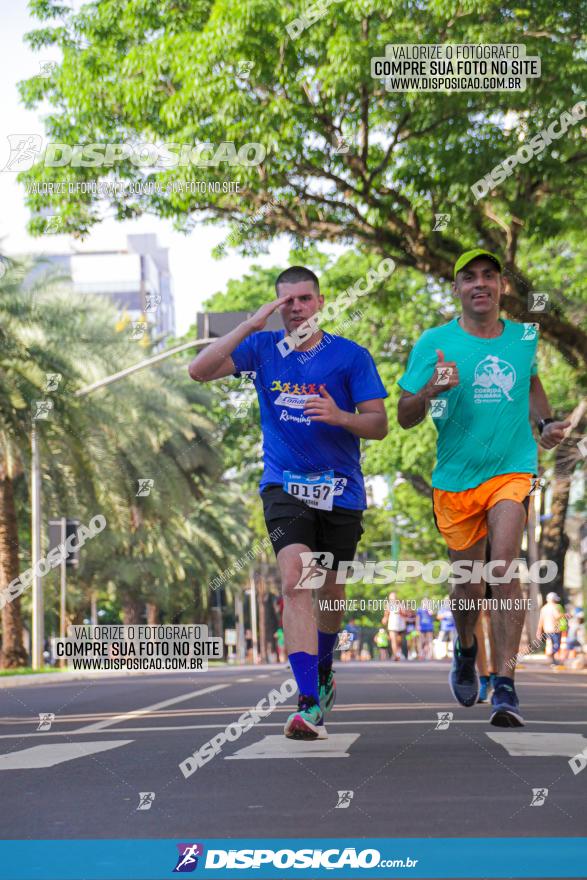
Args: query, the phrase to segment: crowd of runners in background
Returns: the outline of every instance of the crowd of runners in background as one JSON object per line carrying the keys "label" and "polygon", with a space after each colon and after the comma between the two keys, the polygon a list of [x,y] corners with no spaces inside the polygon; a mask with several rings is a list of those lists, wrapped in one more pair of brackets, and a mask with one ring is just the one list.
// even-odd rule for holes
{"label": "crowd of runners in background", "polygon": [[[359,624],[354,616],[346,624],[340,636],[338,650],[341,662],[378,660],[383,661],[415,661],[438,660],[452,657],[456,629],[453,615],[449,608],[434,608],[434,602],[424,598],[416,611],[413,602],[402,602],[393,591],[386,600],[390,610],[385,612],[379,627]],[[564,607],[557,593],[550,593],[542,606],[536,636],[527,653],[544,653],[553,667],[582,658],[586,642],[583,608]],[[483,694],[484,679],[491,680],[491,634],[488,614],[484,614],[478,621],[480,652],[478,665]],[[278,662],[287,662],[281,625],[274,634],[274,659]],[[252,639],[248,629],[248,646],[251,653]]]}
{"label": "crowd of runners in background", "polygon": [[[441,607],[439,599],[435,602],[425,598],[414,608],[415,602],[401,602],[393,591],[386,602],[390,609],[384,613],[379,627],[359,624],[355,617],[350,618],[340,635],[338,651],[341,662],[378,660],[383,661],[414,661],[441,660],[452,657],[456,629],[453,615],[449,608]],[[535,640],[526,649],[526,653],[544,653],[553,667],[572,662],[583,656],[585,641],[584,613],[582,608],[563,605],[557,593],[550,593],[542,606]],[[482,696],[484,689],[484,679],[490,680],[492,646],[489,616],[486,612],[478,621],[478,638],[481,648],[478,660]],[[282,625],[274,633],[274,659],[278,662],[287,662]],[[251,631],[247,630],[249,660],[252,655]],[[275,603],[278,617],[282,600]]]}
{"label": "crowd of runners in background", "polygon": [[[341,635],[341,661],[359,660],[408,661],[441,660],[452,656],[456,630],[453,614],[449,608],[440,607],[438,611],[430,611],[430,600],[424,600],[416,611],[412,604],[398,601],[395,593],[391,593],[388,602],[391,610],[384,614],[379,627],[374,633],[372,626],[359,626],[354,617],[349,621]],[[585,629],[583,608],[564,607],[557,593],[550,593],[541,609],[536,638],[525,652],[544,653],[553,667],[582,658],[585,644]],[[492,672],[491,667],[492,640],[488,613],[483,613],[478,620],[478,641],[481,648],[477,661],[483,693],[484,678],[489,681]]]}

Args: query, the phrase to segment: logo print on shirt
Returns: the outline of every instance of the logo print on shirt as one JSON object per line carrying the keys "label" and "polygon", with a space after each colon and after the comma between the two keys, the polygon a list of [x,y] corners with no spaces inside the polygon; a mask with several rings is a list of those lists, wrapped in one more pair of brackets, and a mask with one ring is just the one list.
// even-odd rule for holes
{"label": "logo print on shirt", "polygon": [[303,409],[308,401],[319,396],[320,395],[295,395],[282,392],[274,401],[275,405],[285,406],[290,408],[299,409]]}
{"label": "logo print on shirt", "polygon": [[274,400],[273,404],[295,409],[303,409],[306,404],[309,400],[320,396],[319,389],[319,385],[315,383],[303,384],[287,382],[282,382],[278,379],[273,379],[269,391],[280,391],[279,396]]}
{"label": "logo print on shirt", "polygon": [[320,384],[313,383],[303,384],[288,382],[282,382],[278,379],[273,379],[269,392],[277,391],[295,395],[318,395]]}
{"label": "logo print on shirt", "polygon": [[513,388],[516,381],[516,373],[514,368],[510,363],[492,355],[488,355],[476,365],[473,384],[475,388],[475,403],[492,402],[499,402],[504,394],[507,400],[512,401],[509,391]]}

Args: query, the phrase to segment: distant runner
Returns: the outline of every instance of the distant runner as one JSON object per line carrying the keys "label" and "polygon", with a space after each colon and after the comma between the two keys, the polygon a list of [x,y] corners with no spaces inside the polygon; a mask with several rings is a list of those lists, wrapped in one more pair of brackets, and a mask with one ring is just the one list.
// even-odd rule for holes
{"label": "distant runner", "polygon": [[[451,560],[485,560],[486,541],[489,536],[493,576],[491,587],[493,599],[512,599],[513,610],[491,610],[497,668],[490,723],[500,727],[515,727],[524,725],[514,684],[514,670],[525,616],[519,579],[507,574],[512,562],[519,557],[533,475],[537,473],[537,449],[530,425],[530,417],[536,422],[542,447],[550,449],[560,443],[570,423],[554,420],[536,368],[537,325],[516,323],[499,317],[500,299],[504,286],[502,260],[488,251],[478,248],[462,254],[455,263],[453,290],[460,301],[463,314],[448,323],[425,332],[416,343],[399,384],[403,390],[398,407],[398,421],[404,429],[420,424],[429,410],[438,431],[437,460],[432,479],[435,522],[448,545]],[[479,697],[479,680],[475,666],[477,643],[474,632],[480,608],[453,610],[458,633],[449,681],[454,698],[463,706],[473,706]],[[484,599],[485,584],[474,576],[466,583],[453,585],[452,599]]]}
{"label": "distant runner", "polygon": [[[312,598],[317,584],[320,588],[320,600],[341,600],[344,596],[344,584],[336,584],[338,562],[353,560],[362,529],[362,512],[367,504],[360,462],[360,438],[383,440],[388,430],[383,400],[387,395],[369,351],[346,338],[321,331],[314,322],[311,334],[288,355],[285,334],[301,337],[303,327],[324,305],[317,276],[306,267],[292,267],[281,273],[276,280],[277,299],[262,306],[255,315],[202,351],[189,366],[190,376],[197,381],[208,381],[251,370],[259,400],[263,438],[264,468],[260,489],[268,532],[283,531],[274,544],[281,576],[284,600],[283,623],[287,653],[299,690],[298,710],[289,716],[283,732],[293,739],[325,739],[324,714],[334,705],[336,689],[332,669],[333,654],[345,608],[316,608],[314,618]],[[286,331],[262,332],[270,315],[279,308]]]}
{"label": "distant runner", "polygon": [[434,620],[429,608],[429,599],[425,597],[417,611],[417,630],[419,634],[418,653],[421,660],[432,660],[432,648],[434,632]]}
{"label": "distant runner", "polygon": [[561,646],[564,616],[564,609],[559,605],[560,598],[554,591],[547,594],[546,601],[543,605],[540,612],[537,633],[537,639],[541,640],[545,638],[551,642],[552,653],[551,666],[557,666],[557,656],[560,650]]}

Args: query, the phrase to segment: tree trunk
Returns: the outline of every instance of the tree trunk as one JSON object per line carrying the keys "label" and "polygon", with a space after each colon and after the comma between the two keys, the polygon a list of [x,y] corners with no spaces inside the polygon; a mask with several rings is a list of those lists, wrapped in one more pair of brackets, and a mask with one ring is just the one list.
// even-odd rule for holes
{"label": "tree trunk", "polygon": [[190,623],[202,623],[206,618],[207,608],[205,598],[208,597],[208,605],[213,604],[215,592],[205,593],[206,589],[197,578],[194,579],[193,596],[193,604],[190,613],[191,618]]}
{"label": "tree trunk", "polygon": [[267,649],[266,626],[266,615],[265,596],[267,591],[266,582],[268,564],[264,561],[261,565],[261,576],[259,577],[257,589],[258,611],[259,656],[262,663],[268,663]]}
{"label": "tree trunk", "polygon": [[133,625],[141,623],[141,618],[144,605],[143,601],[140,598],[126,594],[123,598],[122,602],[123,616],[123,625]]}
{"label": "tree trunk", "polygon": [[[571,481],[570,476],[555,475],[551,486],[552,490],[551,515],[543,528],[541,538],[541,559],[553,561],[557,567],[557,572],[555,578],[549,582],[540,584],[540,590],[544,600],[549,592],[557,592],[563,600],[564,562],[569,540],[564,530]],[[556,453],[556,460],[558,465],[562,451],[559,447]]]}
{"label": "tree trunk", "polygon": [[146,602],[147,620],[147,624],[150,625],[155,626],[159,624],[159,608],[157,604],[152,602]]}
{"label": "tree trunk", "polygon": [[542,559],[555,561],[557,568],[557,575],[553,581],[539,585],[544,600],[549,592],[557,592],[563,600],[565,555],[570,541],[564,530],[572,475],[580,456],[577,444],[585,427],[587,405],[583,400],[571,415],[572,429],[568,436],[556,449],[553,481],[551,486],[552,490],[551,515],[542,529],[540,547]]}
{"label": "tree trunk", "polygon": [[[14,501],[14,488],[12,478],[8,475],[4,462],[0,466],[0,586],[5,587],[19,575],[18,545],[18,532]],[[14,668],[27,665],[28,656],[23,644],[23,632],[20,596],[5,604],[2,613],[2,652],[0,656],[0,668]]]}
{"label": "tree trunk", "polygon": [[[529,608],[526,614],[525,621],[525,631],[527,644],[531,644],[534,640],[538,625],[539,611],[538,597],[539,593],[539,586],[534,578],[530,578],[529,582],[526,589],[526,594],[525,598],[529,601]],[[529,501],[528,518],[526,530],[527,538],[527,562],[529,570],[536,571],[532,567],[539,559],[538,544],[536,540],[536,508],[535,504],[536,496],[531,494]]]}

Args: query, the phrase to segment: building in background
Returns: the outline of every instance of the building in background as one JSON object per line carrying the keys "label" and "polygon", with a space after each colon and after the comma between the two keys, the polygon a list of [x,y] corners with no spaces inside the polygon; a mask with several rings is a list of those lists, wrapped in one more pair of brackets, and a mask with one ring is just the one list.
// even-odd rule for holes
{"label": "building in background", "polygon": [[[217,338],[229,333],[241,323],[255,314],[256,309],[249,311],[203,312],[196,314],[197,334],[197,339]],[[274,331],[283,330],[284,326],[280,314],[276,311],[269,316],[265,327],[265,331]]]}
{"label": "building in background", "polygon": [[150,336],[153,341],[161,341],[165,336],[175,335],[175,311],[168,257],[168,248],[159,247],[156,234],[136,234],[127,236],[127,247],[123,250],[90,250],[76,244],[76,250],[66,254],[46,254],[42,258],[69,278],[74,294],[81,296],[100,296],[109,298],[128,322],[145,321],[149,324]]}

